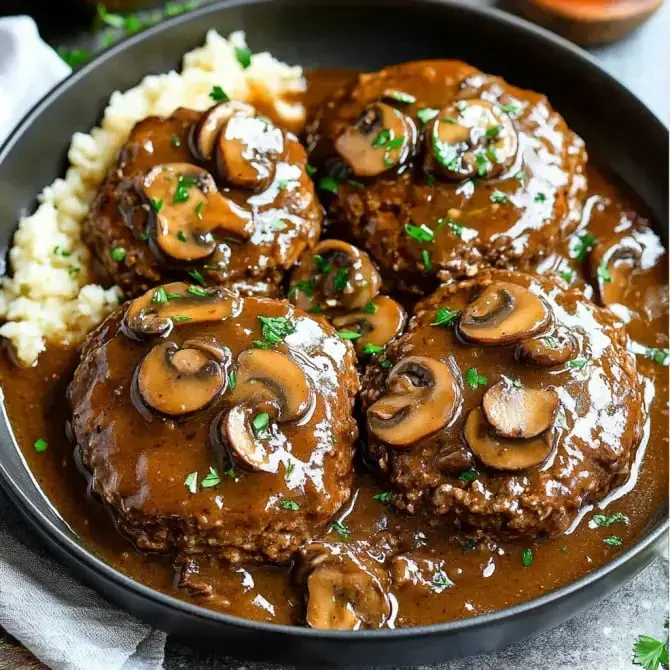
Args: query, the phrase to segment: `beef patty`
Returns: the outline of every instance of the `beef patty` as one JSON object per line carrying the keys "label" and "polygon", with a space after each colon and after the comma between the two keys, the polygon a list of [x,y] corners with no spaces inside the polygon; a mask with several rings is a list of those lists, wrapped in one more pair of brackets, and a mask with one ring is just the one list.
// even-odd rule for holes
{"label": "beef patty", "polygon": [[368,251],[379,265],[386,280],[401,289],[422,293],[436,285],[435,278],[471,276],[486,265],[522,270],[547,252],[556,238],[572,230],[578,222],[586,187],[585,168],[587,157],[582,140],[572,132],[543,95],[517,88],[458,61],[421,61],[394,66],[375,73],[359,75],[321,107],[310,126],[308,141],[311,162],[319,168],[319,183],[330,200],[327,209],[339,236],[347,236]]}
{"label": "beef patty", "polygon": [[111,510],[120,530],[142,551],[173,553],[180,562],[203,554],[233,561],[286,561],[303,541],[319,533],[351,493],[353,451],[358,429],[351,413],[358,385],[354,350],[329,325],[317,322],[285,301],[239,297],[221,289],[206,289],[175,282],[153,289],[114,312],[87,340],[68,392],[72,413],[72,428],[81,465],[90,479],[90,488]]}
{"label": "beef patty", "polygon": [[92,250],[99,268],[129,296],[139,295],[154,285],[177,279],[188,280],[187,274],[221,285],[233,282],[258,281],[276,285],[305,248],[313,246],[319,237],[323,210],[315,196],[313,184],[306,172],[306,153],[293,134],[283,131],[243,103],[223,102],[203,113],[181,108],[168,118],[150,117],[136,124],[114,165],[102,183],[83,226],[83,239]]}
{"label": "beef patty", "polygon": [[362,383],[362,402],[366,413],[370,453],[394,485],[393,504],[411,513],[426,512],[435,520],[452,522],[462,529],[479,529],[503,536],[550,534],[565,530],[583,505],[599,500],[627,478],[646,418],[642,391],[633,356],[627,352],[628,338],[622,325],[609,311],[591,304],[578,289],[567,291],[553,279],[500,270],[487,270],[470,280],[446,285],[418,304],[407,333],[388,347],[383,357],[369,365]]}

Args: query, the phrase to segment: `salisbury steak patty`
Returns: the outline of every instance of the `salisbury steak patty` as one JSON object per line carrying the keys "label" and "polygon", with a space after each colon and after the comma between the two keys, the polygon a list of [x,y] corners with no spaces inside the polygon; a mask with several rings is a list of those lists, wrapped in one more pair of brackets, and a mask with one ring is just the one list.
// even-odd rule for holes
{"label": "salisbury steak patty", "polygon": [[323,189],[337,192],[327,208],[332,219],[379,263],[383,276],[403,289],[424,292],[435,276],[470,277],[480,268],[490,266],[523,269],[549,249],[554,240],[576,226],[586,186],[584,172],[586,156],[582,140],[571,131],[542,95],[517,88],[458,61],[423,61],[391,67],[376,73],[359,75],[351,84],[340,91],[317,113],[308,137],[311,162],[318,166]]}
{"label": "salisbury steak patty", "polygon": [[206,554],[234,561],[286,561],[302,542],[319,532],[350,495],[354,443],[358,432],[351,412],[358,385],[353,348],[328,327],[284,301],[237,297],[222,289],[207,289],[175,283],[155,288],[113,313],[87,340],[69,391],[73,431],[79,455],[92,489],[111,510],[120,530],[141,550],[173,553],[178,559]]}
{"label": "salisbury steak patty", "polygon": [[640,384],[633,356],[628,353],[626,331],[610,312],[592,304],[578,290],[566,291],[552,279],[499,270],[488,270],[467,281],[446,285],[418,304],[408,332],[386,350],[383,359],[370,365],[362,382],[370,452],[395,485],[394,505],[413,513],[426,510],[434,519],[447,520],[464,529],[481,529],[504,535],[553,533],[565,530],[584,504],[597,501],[627,478],[646,416]]}
{"label": "salisbury steak patty", "polygon": [[114,165],[101,185],[83,227],[83,240],[90,246],[102,270],[130,296],[139,295],[153,285],[199,273],[212,283],[225,284],[241,280],[256,280],[278,284],[285,270],[291,267],[304,249],[313,246],[319,236],[323,212],[306,171],[306,152],[294,136],[274,126],[270,120],[255,113],[253,108],[242,103],[224,102],[203,113],[181,108],[169,117],[150,117],[136,124]]}

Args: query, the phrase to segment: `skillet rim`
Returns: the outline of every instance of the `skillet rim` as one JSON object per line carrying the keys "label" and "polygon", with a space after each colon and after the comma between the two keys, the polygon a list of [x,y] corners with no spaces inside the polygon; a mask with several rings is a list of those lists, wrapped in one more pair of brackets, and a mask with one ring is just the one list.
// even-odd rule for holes
{"label": "skillet rim", "polygon": [[[20,513],[36,526],[39,533],[48,538],[77,563],[83,563],[102,579],[125,591],[131,591],[137,596],[191,617],[206,619],[230,627],[311,639],[346,640],[419,638],[481,628],[566,599],[573,594],[602,579],[642,553],[651,551],[670,527],[666,507],[664,516],[661,505],[661,520],[649,523],[650,530],[633,545],[604,565],[572,582],[538,597],[498,611],[473,617],[416,627],[354,631],[340,631],[313,629],[302,626],[259,622],[205,608],[157,591],[129,577],[112,567],[74,539],[75,533],[67,534],[42,512],[17,483],[0,459],[0,484]],[[124,51],[161,33],[172,31],[182,24],[237,7],[271,4],[271,0],[219,0],[188,13],[170,18],[122,41],[94,57],[91,61],[75,71],[43,96],[25,115],[0,148],[0,165],[15,145],[33,126],[53,101],[66,94],[91,72]],[[653,125],[660,126],[667,132],[667,125],[627,88],[605,70],[595,57],[559,36],[516,16],[491,7],[468,5],[455,0],[400,0],[399,4],[426,8],[444,6],[456,7],[473,18],[485,16],[498,22],[502,28],[529,33],[580,61],[580,67],[593,70],[615,88],[619,97],[635,104]],[[17,449],[31,479],[32,474],[15,440],[4,404],[4,394],[0,388],[2,420],[0,424],[0,440],[9,442]],[[337,5],[341,0],[301,0],[322,5]],[[35,481],[36,488],[54,510],[50,502]],[[381,0],[364,0],[370,5],[383,4]],[[588,604],[592,605],[599,599],[591,597]],[[620,585],[627,580],[618,580]]]}

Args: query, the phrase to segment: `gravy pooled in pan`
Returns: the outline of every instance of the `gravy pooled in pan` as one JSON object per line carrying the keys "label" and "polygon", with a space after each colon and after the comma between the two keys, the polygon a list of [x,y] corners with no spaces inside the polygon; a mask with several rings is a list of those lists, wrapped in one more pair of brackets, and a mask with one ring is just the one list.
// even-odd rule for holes
{"label": "gravy pooled in pan", "polygon": [[0,370],[9,415],[19,443],[40,485],[73,530],[106,562],[150,587],[199,605],[256,620],[345,630],[413,626],[475,616],[529,600],[569,583],[609,561],[644,534],[668,492],[668,295],[665,251],[651,226],[620,192],[588,165],[584,145],[542,95],[516,88],[456,61],[431,61],[394,66],[378,73],[314,72],[304,101],[311,113],[302,147],[299,140],[245,103],[223,102],[202,113],[181,108],[168,118],[151,117],[137,124],[92,206],[83,231],[101,273],[131,296],[92,333],[81,348],[52,347],[33,369],[16,369],[6,355]]}

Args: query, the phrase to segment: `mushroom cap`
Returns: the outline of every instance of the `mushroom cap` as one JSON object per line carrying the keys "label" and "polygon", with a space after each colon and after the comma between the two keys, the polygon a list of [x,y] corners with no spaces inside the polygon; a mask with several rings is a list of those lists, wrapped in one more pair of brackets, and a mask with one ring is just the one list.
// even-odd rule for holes
{"label": "mushroom cap", "polygon": [[202,162],[208,162],[212,157],[213,151],[216,138],[225,122],[235,113],[241,113],[252,117],[256,110],[250,105],[239,101],[229,100],[214,105],[200,117],[197,123],[192,126],[189,135],[189,147],[196,159]]}
{"label": "mushroom cap", "polygon": [[552,430],[547,430],[538,436],[527,439],[515,439],[502,437],[496,434],[493,429],[488,423],[482,408],[478,407],[471,410],[464,424],[464,436],[470,448],[479,461],[489,468],[505,471],[517,471],[526,470],[540,465],[546,461],[553,449]]}
{"label": "mushroom cap", "polygon": [[456,412],[461,399],[460,380],[451,364],[437,359],[421,356],[411,356],[401,360],[392,368],[386,381],[387,393],[367,409],[367,420],[369,429],[377,438],[393,447],[406,448],[445,427]]}
{"label": "mushroom cap", "polygon": [[457,100],[440,110],[430,124],[425,136],[427,156],[427,169],[434,169],[450,179],[460,180],[472,177],[494,177],[499,175],[514,162],[518,147],[518,137],[511,118],[498,105],[479,98]]}
{"label": "mushroom cap", "polygon": [[487,420],[499,436],[514,438],[532,438],[550,428],[553,423],[559,404],[558,396],[554,390],[533,388],[522,386],[516,386],[508,380],[503,380],[487,389],[482,401],[482,407]]}
{"label": "mushroom cap", "polygon": [[136,385],[139,396],[146,405],[156,412],[170,416],[188,415],[205,408],[224,392],[227,384],[227,363],[230,357],[230,351],[218,346],[212,341],[191,339],[179,346],[176,342],[164,341],[154,346],[141,362],[136,372]]}
{"label": "mushroom cap", "polygon": [[487,286],[477,298],[463,309],[458,324],[458,331],[464,339],[484,345],[498,345],[513,344],[529,338],[545,329],[550,321],[550,312],[543,299],[524,286],[506,281],[496,281]]}
{"label": "mushroom cap", "polygon": [[368,105],[354,124],[346,127],[336,139],[334,145],[337,152],[357,177],[374,177],[403,164],[414,150],[417,134],[416,127],[412,119],[391,105],[381,102],[375,102]]}
{"label": "mushroom cap", "polygon": [[565,363],[572,357],[576,349],[574,339],[568,329],[560,325],[556,325],[553,329],[522,342],[517,347],[517,358],[544,367],[551,367]]}
{"label": "mushroom cap", "polygon": [[148,203],[151,225],[155,226],[155,243],[160,252],[177,261],[188,262],[204,260],[216,250],[217,241],[212,232],[217,231],[219,235],[241,241],[249,239],[252,228],[252,219],[250,213],[220,193],[211,175],[205,170],[189,163],[167,163],[153,167],[141,181],[141,190]]}
{"label": "mushroom cap", "polygon": [[175,282],[151,289],[129,303],[124,316],[123,326],[126,334],[135,339],[155,335],[168,336],[175,324],[217,321],[230,317],[238,310],[240,297],[224,289],[192,287],[182,282]]}
{"label": "mushroom cap", "polygon": [[397,336],[401,334],[406,324],[407,316],[403,307],[390,297],[381,295],[376,297],[372,302],[374,310],[356,311],[332,318],[332,322],[335,328],[340,329],[345,328],[359,332],[363,335],[355,341],[354,346],[359,356],[365,353],[366,345],[373,345],[379,347],[384,347]]}
{"label": "mushroom cap", "polygon": [[236,112],[230,116],[222,128],[216,140],[216,163],[218,175],[222,181],[230,186],[259,191],[267,187],[274,177],[276,163],[284,155],[285,145],[283,132],[264,117],[252,116],[247,113]]}

